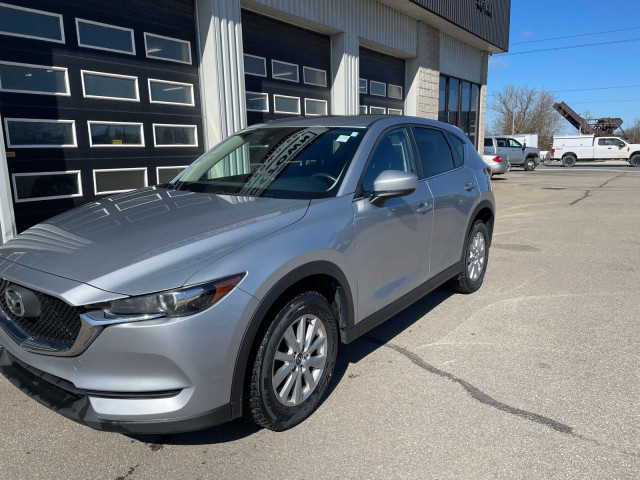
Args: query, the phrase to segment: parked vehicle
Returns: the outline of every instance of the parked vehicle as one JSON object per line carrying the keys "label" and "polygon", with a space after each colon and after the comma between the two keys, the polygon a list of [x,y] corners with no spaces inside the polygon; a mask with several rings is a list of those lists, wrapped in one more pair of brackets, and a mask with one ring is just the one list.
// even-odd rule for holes
{"label": "parked vehicle", "polygon": [[500,155],[483,155],[483,159],[486,164],[490,167],[491,171],[491,175],[497,175],[506,174],[510,170],[511,166],[507,158],[503,159]]}
{"label": "parked vehicle", "polygon": [[462,131],[445,123],[410,117],[356,116],[299,118],[250,127],[228,138],[204,154],[172,182],[117,195],[70,211],[29,229],[0,248],[0,371],[24,392],[67,417],[97,429],[136,433],[178,432],[204,428],[245,415],[268,429],[284,430],[301,422],[315,410],[327,390],[335,364],[339,343],[349,343],[447,281],[457,292],[474,293],[483,283],[492,236],[495,206],[488,169]]}
{"label": "parked vehicle", "polygon": [[598,137],[594,135],[582,135],[580,136],[554,136],[551,157],[552,160],[561,161],[563,166],[568,167],[574,167],[577,161],[602,160],[626,160],[634,167],[640,167],[640,144],[631,144],[624,140],[618,137]]}
{"label": "parked vehicle", "polygon": [[527,171],[533,171],[539,163],[540,159],[540,153],[538,148],[528,146],[509,136],[494,136],[490,137],[485,137],[484,146],[484,155],[499,155],[504,158],[507,157],[512,166],[521,166]]}

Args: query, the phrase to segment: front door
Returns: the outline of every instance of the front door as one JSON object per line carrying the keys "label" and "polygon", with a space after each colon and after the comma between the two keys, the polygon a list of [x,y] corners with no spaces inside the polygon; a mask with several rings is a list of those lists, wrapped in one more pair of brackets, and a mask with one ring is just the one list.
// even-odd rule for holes
{"label": "front door", "polygon": [[390,199],[382,206],[376,206],[370,202],[374,179],[384,170],[399,170],[416,173],[416,168],[408,133],[404,127],[383,133],[366,168],[362,184],[362,198],[354,201],[353,208],[356,231],[356,245],[358,272],[358,304],[360,320],[367,317],[423,283],[429,275],[429,255],[433,220],[432,197],[426,181],[420,181],[415,192],[406,196]]}

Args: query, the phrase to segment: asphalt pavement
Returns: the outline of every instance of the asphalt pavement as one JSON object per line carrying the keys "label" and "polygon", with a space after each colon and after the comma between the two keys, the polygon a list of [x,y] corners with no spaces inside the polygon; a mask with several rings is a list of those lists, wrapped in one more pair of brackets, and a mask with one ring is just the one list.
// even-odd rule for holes
{"label": "asphalt pavement", "polygon": [[618,161],[567,168],[541,165],[533,173],[515,169],[494,181],[498,213],[485,284],[474,295],[458,295],[441,288],[341,351],[330,394],[313,417],[288,432],[274,433],[240,420],[202,432],[167,436],[128,436],[94,431],[63,418],[41,406],[0,377],[0,478],[102,479],[185,478],[243,479],[280,478],[355,478],[359,479],[494,478],[516,479],[551,478],[640,478],[640,171]]}

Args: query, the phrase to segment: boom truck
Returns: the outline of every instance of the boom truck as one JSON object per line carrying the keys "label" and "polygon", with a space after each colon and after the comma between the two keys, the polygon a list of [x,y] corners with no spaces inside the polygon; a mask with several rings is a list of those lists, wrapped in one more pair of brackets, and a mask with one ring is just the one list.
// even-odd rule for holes
{"label": "boom truck", "polygon": [[640,144],[631,144],[619,137],[614,135],[614,131],[622,126],[623,122],[621,118],[604,117],[590,121],[580,116],[563,101],[552,106],[579,131],[580,135],[575,136],[557,135],[553,137],[553,144],[550,154],[550,160],[561,161],[564,167],[574,167],[577,161],[594,160],[611,160],[615,159],[628,161],[632,167],[640,167]]}

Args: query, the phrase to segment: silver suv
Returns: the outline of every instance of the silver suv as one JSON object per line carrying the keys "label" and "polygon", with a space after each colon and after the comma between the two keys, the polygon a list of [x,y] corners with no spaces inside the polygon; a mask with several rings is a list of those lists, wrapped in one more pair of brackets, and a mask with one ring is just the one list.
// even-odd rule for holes
{"label": "silver suv", "polygon": [[302,118],[254,126],[235,134],[205,153],[171,183],[124,193],[72,210],[29,229],[0,248],[0,370],[15,386],[61,414],[96,429],[135,433],[167,433],[205,428],[244,415],[270,430],[286,430],[307,418],[319,404],[330,382],[339,345],[349,343],[447,281],[457,292],[470,293],[481,287],[487,266],[494,219],[494,201],[488,168],[460,129],[442,123],[411,117],[358,116]]}

